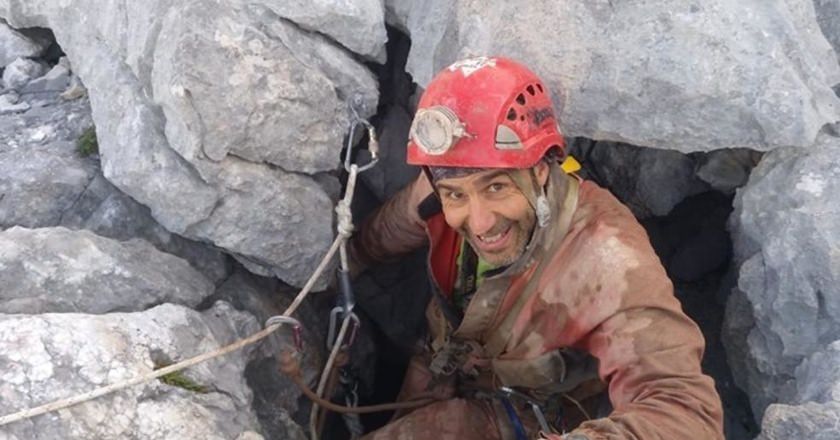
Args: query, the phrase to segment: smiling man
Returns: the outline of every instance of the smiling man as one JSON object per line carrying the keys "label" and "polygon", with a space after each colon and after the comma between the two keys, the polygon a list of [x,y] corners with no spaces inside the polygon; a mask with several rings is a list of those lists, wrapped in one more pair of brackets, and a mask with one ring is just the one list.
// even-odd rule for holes
{"label": "smiling man", "polygon": [[[478,171],[461,178],[437,179],[436,188],[442,204],[447,224],[461,234],[484,261],[495,268],[511,264],[523,253],[536,223],[535,211],[531,209],[527,200],[512,178],[513,173],[520,176],[528,172],[519,170],[507,171],[497,170]],[[544,185],[548,174],[548,165],[542,162],[538,167],[538,181]]]}
{"label": "smiling man", "polygon": [[712,380],[700,371],[704,342],[696,325],[683,313],[667,277],[641,226],[627,209],[606,190],[563,172],[564,145],[545,85],[525,67],[508,59],[481,57],[457,62],[437,75],[421,98],[410,132],[408,162],[423,167],[421,175],[367,220],[351,244],[354,256],[362,265],[386,260],[428,244],[430,277],[436,295],[427,310],[429,336],[410,364],[400,396],[403,401],[434,392],[439,401],[407,413],[398,413],[390,424],[364,437],[370,439],[528,439],[535,438],[588,440],[651,439],[722,439],[721,405]]}

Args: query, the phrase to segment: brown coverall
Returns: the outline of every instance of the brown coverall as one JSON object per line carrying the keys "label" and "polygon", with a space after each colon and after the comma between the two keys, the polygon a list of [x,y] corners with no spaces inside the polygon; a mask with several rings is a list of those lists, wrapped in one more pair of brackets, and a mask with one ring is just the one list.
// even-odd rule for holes
{"label": "brown coverall", "polygon": [[[606,387],[613,410],[608,416],[584,422],[571,431],[593,440],[644,439],[723,439],[721,403],[712,380],[700,371],[704,340],[696,324],[685,315],[673,293],[673,288],[643,229],[631,212],[607,191],[588,181],[580,182],[553,165],[547,191],[552,213],[550,225],[536,229],[523,257],[502,273],[486,278],[469,303],[459,328],[448,328],[434,299],[428,311],[432,341],[441,341],[448,337],[477,342],[482,349],[477,355],[483,376],[490,375],[491,383],[548,393],[560,391],[573,394],[585,386],[587,365],[569,353],[588,353],[597,372],[595,381]],[[488,439],[513,438],[507,417],[495,400],[454,397],[454,393],[441,392],[449,398],[403,415],[365,439]],[[400,192],[367,220],[353,243],[353,253],[362,263],[387,260],[423,245],[428,239],[432,258],[443,235],[455,232],[442,226],[442,214],[422,221],[415,206],[410,206],[420,184],[416,182]],[[412,360],[400,397],[403,401],[425,390],[429,380],[428,355]]]}

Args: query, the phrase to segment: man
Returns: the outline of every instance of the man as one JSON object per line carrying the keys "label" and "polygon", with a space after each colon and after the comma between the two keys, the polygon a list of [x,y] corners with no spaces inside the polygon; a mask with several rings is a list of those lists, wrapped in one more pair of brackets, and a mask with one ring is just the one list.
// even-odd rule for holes
{"label": "man", "polygon": [[[424,349],[412,360],[399,400],[433,393],[441,400],[406,414],[397,414],[393,421],[365,439],[517,439],[536,438],[585,440],[646,439],[722,439],[722,410],[712,380],[699,369],[705,342],[696,325],[682,312],[671,283],[648,241],[646,233],[628,210],[606,190],[565,173],[559,164],[565,150],[546,86],[528,69],[508,59],[484,57],[457,62],[437,75],[423,95],[409,135],[408,162],[423,167],[424,172],[365,222],[351,249],[362,264],[387,260],[429,243],[430,272],[436,294],[427,311],[431,333]],[[605,391],[610,402],[598,404]]]}

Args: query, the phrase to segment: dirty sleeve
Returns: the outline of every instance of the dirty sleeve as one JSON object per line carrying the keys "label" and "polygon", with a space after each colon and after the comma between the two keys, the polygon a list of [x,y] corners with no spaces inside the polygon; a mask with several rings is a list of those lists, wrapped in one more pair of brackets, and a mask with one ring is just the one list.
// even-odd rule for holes
{"label": "dirty sleeve", "polygon": [[599,250],[581,253],[580,269],[585,272],[583,265],[598,266],[589,272],[585,282],[601,293],[594,296],[598,301],[577,301],[581,305],[575,316],[582,317],[574,323],[577,335],[573,345],[588,351],[599,361],[599,376],[607,384],[613,412],[607,417],[584,422],[573,432],[586,435],[590,440],[649,439],[723,439],[721,402],[712,379],[701,372],[701,362],[705,345],[704,339],[697,325],[685,315],[673,293],[673,286],[652,248],[646,233],[631,215],[611,215],[608,220],[595,222],[591,232],[581,234],[589,244],[588,249],[594,249],[600,242]]}
{"label": "dirty sleeve", "polygon": [[355,275],[374,263],[392,261],[396,258],[422,247],[428,240],[425,230],[425,225],[418,212],[418,206],[421,201],[431,194],[431,187],[422,172],[418,178],[401,190],[363,221],[360,228],[350,241],[349,250],[353,266],[351,270]]}

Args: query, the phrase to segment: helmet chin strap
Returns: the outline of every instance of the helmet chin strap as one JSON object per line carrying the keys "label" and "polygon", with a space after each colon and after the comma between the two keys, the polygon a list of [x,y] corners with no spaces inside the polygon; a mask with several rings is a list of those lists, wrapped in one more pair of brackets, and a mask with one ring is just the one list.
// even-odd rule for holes
{"label": "helmet chin strap", "polygon": [[551,212],[544,186],[540,186],[535,171],[533,167],[527,171],[529,178],[525,177],[524,173],[519,173],[512,169],[509,174],[513,180],[522,192],[535,212],[538,227],[546,227],[551,219]]}
{"label": "helmet chin strap", "polygon": [[535,190],[539,187],[539,194],[537,195],[534,208],[536,212],[537,222],[540,228],[547,226],[551,217],[551,213],[544,186],[539,185],[536,174],[533,167],[529,171],[533,187]]}

